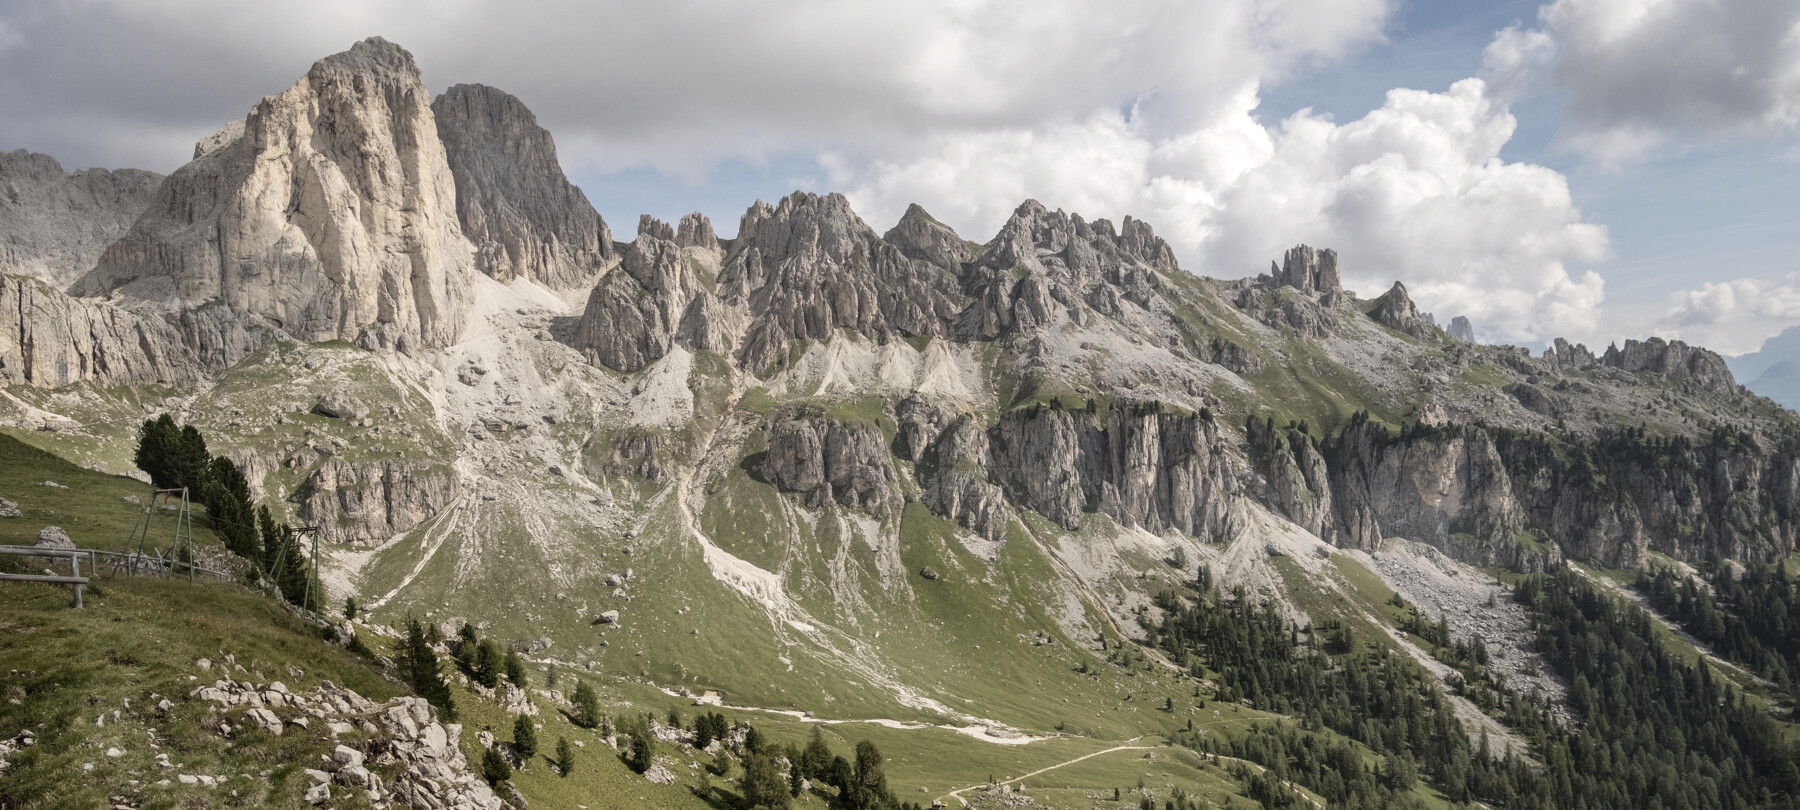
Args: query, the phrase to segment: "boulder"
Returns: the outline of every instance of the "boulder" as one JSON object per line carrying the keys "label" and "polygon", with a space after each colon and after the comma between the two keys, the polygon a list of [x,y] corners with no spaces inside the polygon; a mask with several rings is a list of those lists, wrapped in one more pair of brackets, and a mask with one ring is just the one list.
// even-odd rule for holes
{"label": "boulder", "polygon": [[0,498],[0,518],[14,518],[21,517],[22,513],[15,502],[4,498]]}
{"label": "boulder", "polygon": [[37,548],[52,549],[75,549],[75,545],[67,533],[58,526],[48,526],[39,531],[35,544]]}

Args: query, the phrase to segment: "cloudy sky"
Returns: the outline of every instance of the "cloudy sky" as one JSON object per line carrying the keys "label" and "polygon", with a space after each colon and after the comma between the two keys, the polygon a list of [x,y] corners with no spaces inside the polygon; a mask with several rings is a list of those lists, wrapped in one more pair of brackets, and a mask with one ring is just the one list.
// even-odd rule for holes
{"label": "cloudy sky", "polygon": [[1483,339],[1537,345],[1559,334],[1595,344],[1654,333],[1742,353],[1800,319],[1800,0],[1357,0],[764,2],[447,0],[431,4],[352,0],[267,3],[215,0],[10,0],[0,5],[0,146],[52,153],[68,168],[130,166],[170,172],[191,155],[193,141],[294,82],[315,59],[377,33],[411,49],[434,93],[454,83],[483,82],[519,95],[557,137],[564,167],[623,238],[645,211],[668,219],[699,209],[729,236],[746,205],[799,189],[844,192],[878,231],[916,201],[968,238],[985,241],[1025,197],[1091,217],[1139,216],[1172,241],[1186,269],[1219,278],[1253,275],[1295,242],[1338,248],[1349,285],[1370,296],[1400,278],[1425,310],[1473,318]]}

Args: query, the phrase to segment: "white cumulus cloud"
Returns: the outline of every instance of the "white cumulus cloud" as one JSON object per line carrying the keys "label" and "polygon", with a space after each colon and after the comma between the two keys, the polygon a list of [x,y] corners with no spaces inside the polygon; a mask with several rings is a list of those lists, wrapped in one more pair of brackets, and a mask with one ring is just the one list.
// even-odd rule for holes
{"label": "white cumulus cloud", "polygon": [[1593,271],[1572,275],[1569,264],[1601,261],[1610,254],[1605,229],[1583,221],[1562,175],[1544,167],[1502,160],[1499,152],[1513,134],[1515,121],[1481,79],[1467,79],[1440,93],[1393,90],[1382,107],[1344,125],[1305,110],[1271,127],[1254,119],[1255,94],[1240,96],[1238,111],[1205,128],[1158,138],[1144,118],[1107,110],[1043,126],[942,134],[905,159],[858,162],[835,156],[829,163],[835,181],[873,222],[888,222],[914,201],[978,239],[994,231],[1025,196],[1087,215],[1118,219],[1128,213],[1156,224],[1191,270],[1224,278],[1255,274],[1296,241],[1339,249],[1347,282],[1369,297],[1401,278],[1421,305],[1444,316],[1467,314],[1492,338],[1533,341],[1561,335],[1587,336],[1596,332],[1604,281]]}
{"label": "white cumulus cloud", "polygon": [[1659,332],[1665,336],[1703,345],[1729,356],[1756,350],[1765,339],[1800,320],[1800,273],[1791,273],[1780,279],[1741,278],[1717,283],[1708,282],[1698,289],[1683,291],[1671,295]]}
{"label": "white cumulus cloud", "polygon": [[1540,8],[1535,30],[1505,29],[1485,53],[1486,74],[1510,94],[1553,88],[1564,95],[1564,119],[1559,135],[1560,145],[1613,168],[1665,152],[1734,138],[1775,139],[1790,137],[1800,126],[1800,4],[1791,0],[1557,0]]}

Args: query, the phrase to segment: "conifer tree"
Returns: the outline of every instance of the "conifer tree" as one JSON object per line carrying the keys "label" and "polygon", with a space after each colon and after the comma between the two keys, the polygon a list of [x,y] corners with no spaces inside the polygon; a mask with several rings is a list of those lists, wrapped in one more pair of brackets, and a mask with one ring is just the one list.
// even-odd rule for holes
{"label": "conifer tree", "polygon": [[744,762],[744,772],[739,781],[739,788],[743,801],[743,806],[752,810],[786,810],[790,807],[791,799],[787,784],[783,780],[775,763],[770,757],[760,754],[748,754]]}
{"label": "conifer tree", "polygon": [[491,785],[497,785],[499,782],[509,780],[512,774],[511,766],[497,748],[490,747],[485,750],[482,761],[482,773],[485,780]]}
{"label": "conifer tree", "polygon": [[426,641],[424,629],[416,618],[409,618],[406,638],[403,642],[397,662],[405,679],[413,691],[438,708],[445,722],[453,722],[456,717],[456,709],[447,684],[443,678],[436,654]]}
{"label": "conifer tree", "polygon": [[522,661],[514,650],[509,648],[505,654],[502,667],[503,672],[508,681],[520,689],[524,689],[528,686],[527,673]]}
{"label": "conifer tree", "polygon": [[514,747],[523,763],[528,761],[537,753],[537,742],[536,731],[529,715],[521,714],[516,717],[514,725]]}
{"label": "conifer tree", "polygon": [[574,770],[575,764],[573,747],[566,738],[559,737],[556,749],[556,765],[562,776],[566,777]]}
{"label": "conifer tree", "polygon": [[571,719],[577,726],[588,729],[593,729],[600,725],[600,715],[596,693],[586,681],[579,679],[572,700],[574,708]]}

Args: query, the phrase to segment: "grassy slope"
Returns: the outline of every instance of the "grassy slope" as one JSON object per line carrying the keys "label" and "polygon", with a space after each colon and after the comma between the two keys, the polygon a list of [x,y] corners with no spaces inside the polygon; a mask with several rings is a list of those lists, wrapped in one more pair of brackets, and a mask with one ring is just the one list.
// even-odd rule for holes
{"label": "grassy slope", "polygon": [[[259,595],[233,584],[121,578],[89,591],[86,609],[69,609],[66,591],[48,585],[6,583],[0,590],[0,666],[9,672],[5,703],[0,705],[0,735],[9,738],[26,728],[36,729],[41,741],[11,757],[13,769],[0,784],[0,804],[16,808],[101,807],[114,795],[142,796],[145,807],[310,807],[299,796],[310,782],[299,770],[333,748],[321,723],[276,737],[254,728],[241,728],[232,741],[205,730],[212,705],[183,699],[190,690],[224,675],[220,666],[205,674],[194,663],[202,657],[222,663],[228,651],[244,671],[232,670],[229,677],[263,683],[279,680],[298,692],[328,679],[378,701],[396,694],[365,663],[317,638],[303,623]],[[228,777],[224,788],[212,789],[173,781],[176,773]],[[164,770],[153,760],[157,753],[167,753],[177,769]],[[156,707],[164,696],[174,704],[166,713]],[[114,746],[125,753],[116,758],[105,755]]]}
{"label": "grassy slope", "polygon": [[[93,472],[9,436],[0,434],[0,496],[18,503],[22,516],[18,518],[0,518],[0,544],[33,545],[41,528],[54,525],[63,528],[78,547],[108,550],[126,550],[133,529],[142,515],[141,506],[127,501],[127,496],[147,500],[148,484],[133,479]],[[150,543],[167,549],[172,545],[176,513],[158,509],[151,516]],[[204,509],[194,504],[194,540],[199,545],[217,545],[217,539],[205,525]],[[54,481],[68,489],[46,486],[45,481]]]}

